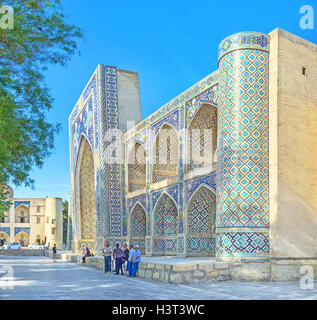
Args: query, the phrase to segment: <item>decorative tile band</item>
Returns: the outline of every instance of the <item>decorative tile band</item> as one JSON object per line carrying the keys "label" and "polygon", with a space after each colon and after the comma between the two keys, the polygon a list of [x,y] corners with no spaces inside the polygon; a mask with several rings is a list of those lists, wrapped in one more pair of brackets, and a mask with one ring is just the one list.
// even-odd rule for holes
{"label": "decorative tile band", "polygon": [[222,40],[218,48],[218,62],[226,54],[232,51],[239,49],[256,49],[263,50],[269,52],[270,44],[269,35],[259,32],[241,32],[229,36]]}
{"label": "decorative tile band", "polygon": [[245,257],[268,256],[270,251],[269,238],[269,233],[233,233],[224,233],[218,234],[216,242],[217,255],[223,257]]}

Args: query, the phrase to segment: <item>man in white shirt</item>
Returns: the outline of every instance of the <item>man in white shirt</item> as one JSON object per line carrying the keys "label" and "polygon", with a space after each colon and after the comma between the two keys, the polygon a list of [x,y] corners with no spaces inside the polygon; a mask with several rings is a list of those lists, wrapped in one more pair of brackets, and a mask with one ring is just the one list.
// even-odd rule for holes
{"label": "man in white shirt", "polygon": [[131,276],[130,273],[131,273],[132,261],[133,258],[135,254],[135,249],[134,249],[132,244],[130,244],[129,247],[129,256],[127,264],[127,270],[129,274],[129,278]]}
{"label": "man in white shirt", "polygon": [[111,246],[110,245],[109,240],[108,242],[107,240],[106,245],[102,250],[104,258],[105,272],[105,273],[110,272],[111,272],[111,259],[113,252],[113,250]]}
{"label": "man in white shirt", "polygon": [[134,246],[135,250],[134,255],[131,262],[130,270],[129,275],[133,277],[137,276],[136,275],[137,269],[138,271],[138,266],[141,260],[141,252],[139,248],[139,245],[136,245]]}

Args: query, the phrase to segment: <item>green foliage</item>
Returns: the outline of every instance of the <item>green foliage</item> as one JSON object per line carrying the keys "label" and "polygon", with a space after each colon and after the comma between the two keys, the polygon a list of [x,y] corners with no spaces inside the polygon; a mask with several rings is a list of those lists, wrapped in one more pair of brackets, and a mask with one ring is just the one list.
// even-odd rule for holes
{"label": "green foliage", "polygon": [[[0,5],[11,5],[14,10],[14,29],[0,30],[0,186],[10,183],[17,185],[33,186],[34,182],[30,176],[30,171],[33,166],[41,167],[44,161],[51,153],[54,146],[54,137],[59,131],[61,127],[57,124],[47,123],[46,114],[52,107],[53,100],[49,90],[45,84],[44,73],[48,65],[57,64],[65,66],[73,54],[77,52],[76,41],[82,37],[82,31],[77,27],[66,23],[59,0],[8,0],[4,1],[0,0]],[[0,215],[1,211],[1,199],[0,201]]]}

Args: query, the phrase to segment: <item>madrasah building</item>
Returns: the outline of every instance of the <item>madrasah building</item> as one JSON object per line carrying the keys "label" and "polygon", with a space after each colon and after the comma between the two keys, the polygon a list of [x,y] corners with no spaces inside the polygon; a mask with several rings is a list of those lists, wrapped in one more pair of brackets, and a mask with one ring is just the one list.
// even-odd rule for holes
{"label": "madrasah building", "polygon": [[12,188],[7,185],[8,199],[11,203],[10,209],[0,218],[0,239],[3,243],[16,242],[20,243],[21,247],[26,247],[30,244],[35,243],[45,244],[51,248],[55,243],[58,249],[63,248],[63,202],[61,198],[52,197],[42,198],[18,198],[14,196],[14,192]]}
{"label": "madrasah building", "polygon": [[285,257],[304,258],[317,257],[317,46],[280,28],[268,34],[257,32],[240,32],[225,38],[218,46],[218,69],[164,105],[142,121],[141,116],[138,74],[105,65],[98,65],[70,115],[69,124],[71,182],[68,247],[77,252],[85,245],[94,250],[102,248],[107,239],[110,243],[138,243],[146,256],[206,256],[220,259]]}

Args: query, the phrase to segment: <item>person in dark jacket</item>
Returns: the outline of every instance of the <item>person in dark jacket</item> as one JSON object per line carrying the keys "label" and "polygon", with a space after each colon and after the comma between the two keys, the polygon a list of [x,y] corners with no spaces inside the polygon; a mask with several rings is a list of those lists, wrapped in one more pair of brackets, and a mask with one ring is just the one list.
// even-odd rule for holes
{"label": "person in dark jacket", "polygon": [[53,262],[56,262],[57,260],[57,250],[56,245],[55,243],[52,249],[53,255]]}
{"label": "person in dark jacket", "polygon": [[119,244],[116,244],[116,248],[114,249],[114,253],[113,253],[115,261],[115,273],[118,274],[119,274],[119,270],[121,270],[121,275],[123,275],[122,265],[123,251],[119,246]]}
{"label": "person in dark jacket", "polygon": [[127,263],[126,262],[128,261],[129,257],[129,250],[126,243],[125,245],[124,243],[123,249],[125,250],[123,251],[124,257],[124,264],[125,262],[126,263],[126,266],[125,270],[128,271],[128,263]]}

